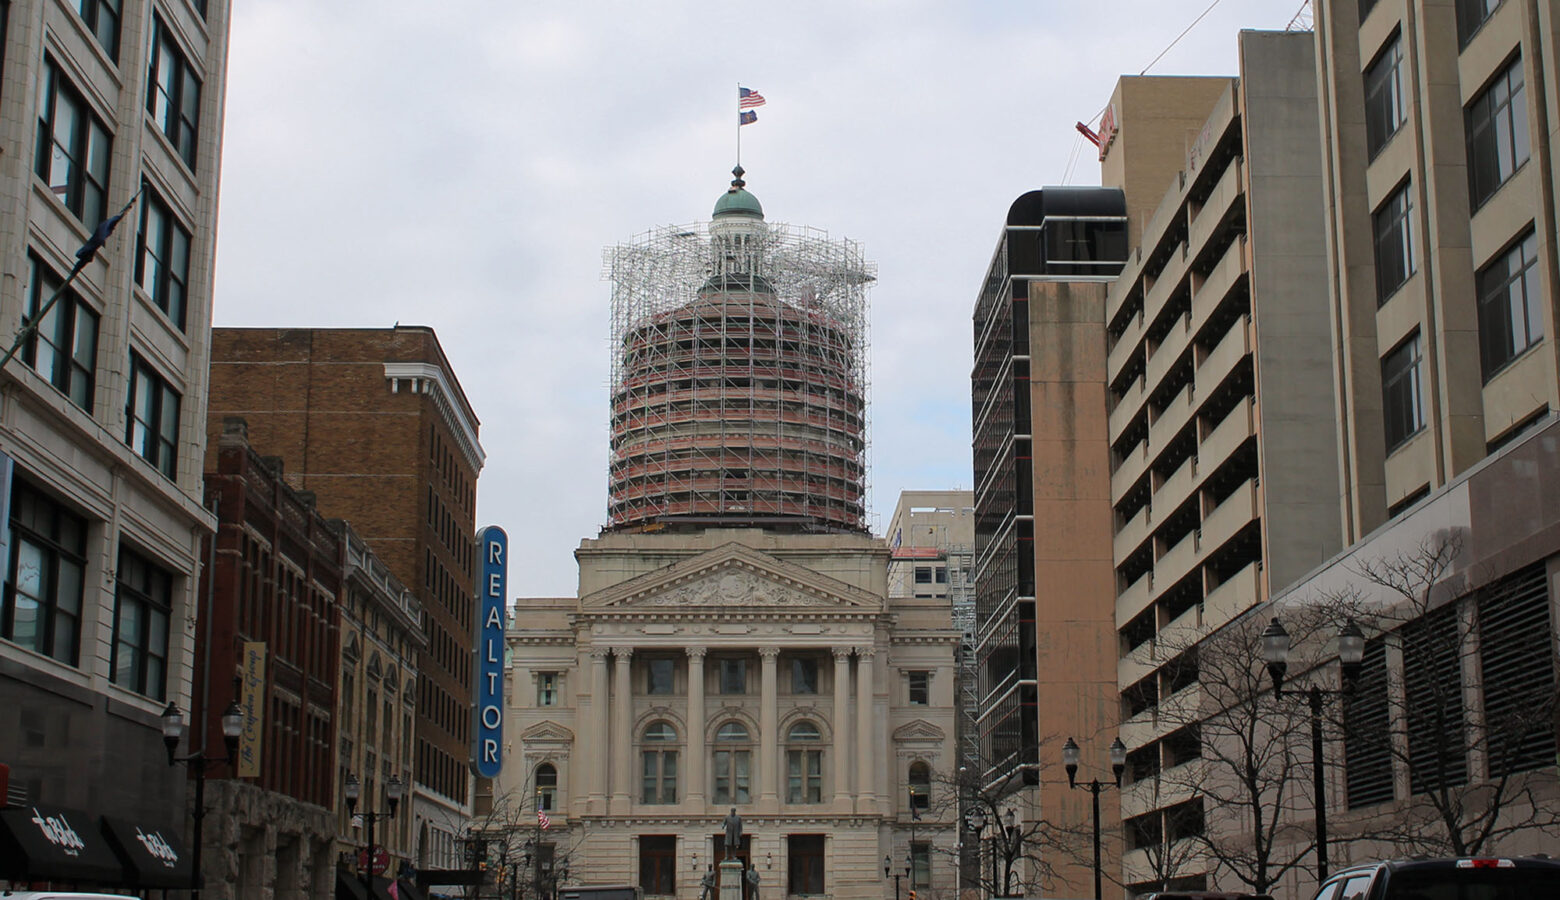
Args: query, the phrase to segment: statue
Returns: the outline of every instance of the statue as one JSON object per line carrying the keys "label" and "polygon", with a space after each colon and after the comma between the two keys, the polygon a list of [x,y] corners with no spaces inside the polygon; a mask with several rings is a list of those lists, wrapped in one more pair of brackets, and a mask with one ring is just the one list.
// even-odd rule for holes
{"label": "statue", "polygon": [[727,817],[723,820],[725,856],[726,859],[732,859],[737,852],[741,849],[743,833],[743,825],[741,817],[737,814],[735,807],[731,807]]}
{"label": "statue", "polygon": [[701,896],[701,900],[708,900],[713,896],[716,885],[716,877],[712,866],[710,866],[702,877],[701,882],[702,889]]}
{"label": "statue", "polygon": [[744,878],[747,884],[747,889],[746,896],[747,900],[758,900],[758,889],[760,876],[756,867],[749,867],[746,871]]}

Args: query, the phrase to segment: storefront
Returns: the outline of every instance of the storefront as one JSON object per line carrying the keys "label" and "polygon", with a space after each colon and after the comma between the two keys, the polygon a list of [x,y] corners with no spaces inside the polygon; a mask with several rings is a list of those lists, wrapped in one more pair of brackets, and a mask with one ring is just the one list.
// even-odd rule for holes
{"label": "storefront", "polygon": [[133,892],[187,888],[192,884],[193,862],[178,836],[167,829],[114,817],[96,817],[82,811],[37,804],[0,809],[0,883],[18,887],[44,884],[52,888],[89,888],[94,891]]}
{"label": "storefront", "polygon": [[105,815],[102,819],[102,830],[112,849],[118,854],[126,870],[126,884],[135,889],[149,889],[188,888],[193,883],[193,866],[191,856],[183,847],[177,835],[167,830]]}

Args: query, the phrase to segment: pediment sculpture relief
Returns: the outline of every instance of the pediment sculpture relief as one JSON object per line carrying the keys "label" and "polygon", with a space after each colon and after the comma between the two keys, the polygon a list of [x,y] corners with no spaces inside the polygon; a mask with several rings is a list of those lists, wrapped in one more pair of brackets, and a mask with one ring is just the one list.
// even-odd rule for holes
{"label": "pediment sculpture relief", "polygon": [[825,598],[797,589],[776,584],[747,571],[728,570],[681,585],[649,598],[645,602],[655,605],[674,606],[811,606],[832,605]]}

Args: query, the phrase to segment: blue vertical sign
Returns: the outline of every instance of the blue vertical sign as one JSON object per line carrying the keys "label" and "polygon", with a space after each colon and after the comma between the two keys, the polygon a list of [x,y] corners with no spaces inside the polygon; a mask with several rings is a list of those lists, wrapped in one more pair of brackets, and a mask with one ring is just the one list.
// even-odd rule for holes
{"label": "blue vertical sign", "polygon": [[503,662],[505,654],[505,623],[507,584],[507,536],[499,526],[488,526],[477,534],[480,557],[478,592],[480,603],[477,637],[475,726],[473,730],[473,757],[477,775],[486,778],[498,777],[502,766],[503,718]]}

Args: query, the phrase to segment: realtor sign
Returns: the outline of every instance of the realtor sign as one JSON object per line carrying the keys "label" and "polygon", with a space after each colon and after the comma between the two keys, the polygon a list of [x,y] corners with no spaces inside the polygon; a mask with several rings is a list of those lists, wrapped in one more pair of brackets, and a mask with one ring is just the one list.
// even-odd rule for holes
{"label": "realtor sign", "polygon": [[473,758],[478,776],[489,778],[498,777],[502,766],[503,714],[503,665],[505,646],[505,621],[507,582],[507,536],[499,526],[488,526],[478,533],[478,547],[481,559],[478,582],[479,612],[476,647],[476,697],[473,748]]}

